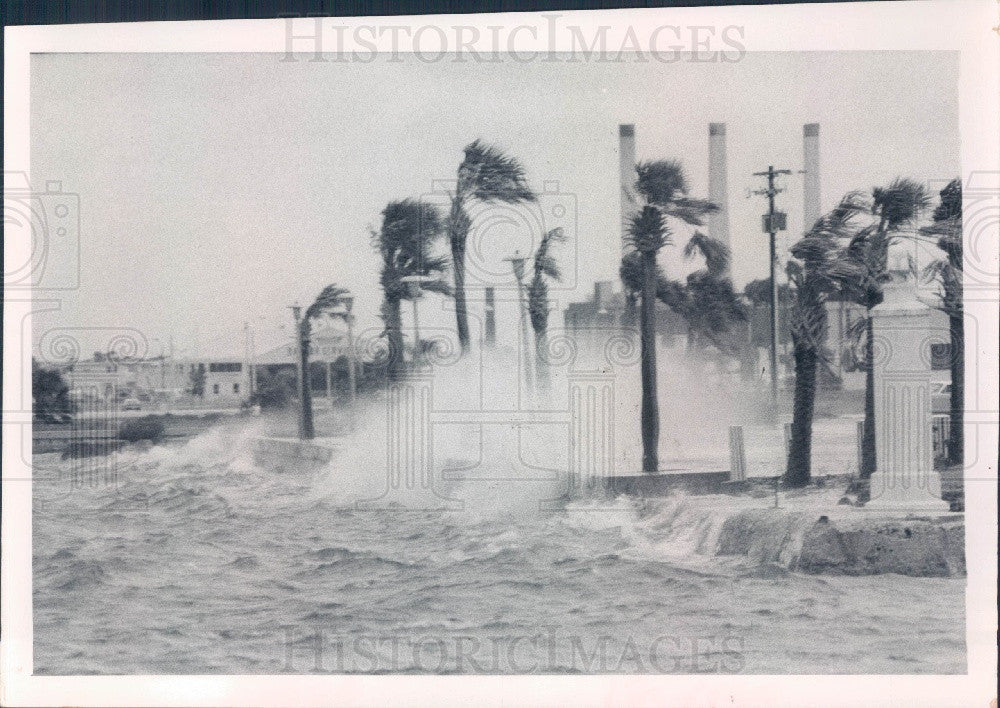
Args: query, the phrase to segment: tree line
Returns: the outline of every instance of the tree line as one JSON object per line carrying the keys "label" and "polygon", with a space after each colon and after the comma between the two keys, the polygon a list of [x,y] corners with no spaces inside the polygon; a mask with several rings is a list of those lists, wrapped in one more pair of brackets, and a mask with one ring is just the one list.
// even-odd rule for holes
{"label": "tree line", "polygon": [[[926,268],[924,275],[940,284],[938,307],[949,316],[952,384],[948,461],[958,465],[963,458],[964,352],[962,316],[962,237],[960,180],[954,180],[941,190],[931,224],[915,228],[933,201],[925,185],[900,177],[887,186],[847,194],[833,210],[819,219],[792,247],[787,269],[789,283],[779,291],[779,298],[788,304],[794,366],[793,421],[784,481],[789,487],[808,484],[811,470],[811,436],[819,363],[829,364],[826,337],[828,328],[826,303],[835,298],[862,305],[866,310],[855,331],[863,340],[863,366],[866,376],[860,477],[868,478],[876,469],[872,310],[883,301],[885,284],[891,280],[888,264],[889,247],[904,237],[932,242],[943,254]],[[641,356],[643,471],[658,471],[659,409],[656,386],[656,301],[660,301],[685,318],[689,328],[689,341],[713,344],[719,352],[745,359],[747,311],[726,275],[730,255],[724,245],[696,230],[719,205],[691,196],[682,166],[677,161],[663,160],[637,164],[634,187],[640,203],[627,222],[627,250],[621,262],[620,277],[632,302],[638,301]],[[684,283],[668,278],[656,259],[663,246],[673,245],[678,230],[690,233],[683,251],[686,258],[700,253],[706,267],[689,275]],[[770,280],[748,284],[745,295],[751,300],[765,287],[769,296]]]}
{"label": "tree line", "polygon": [[[819,365],[828,364],[826,303],[836,297],[865,307],[857,332],[863,339],[863,367],[866,372],[861,477],[869,477],[875,469],[875,449],[872,309],[882,302],[888,271],[888,247],[903,237],[933,241],[943,253],[924,273],[941,284],[940,307],[950,319],[952,387],[949,457],[953,464],[962,460],[963,350],[961,271],[961,183],[956,179],[943,189],[931,224],[912,230],[932,201],[925,186],[901,177],[887,186],[848,194],[792,246],[787,268],[788,284],[779,288],[779,299],[787,303],[794,364],[794,383],[792,432],[784,480],[788,486],[802,486],[810,480],[811,436]],[[697,230],[719,205],[692,195],[682,164],[671,159],[638,163],[634,186],[640,202],[627,222],[626,245],[619,272],[629,305],[626,320],[638,325],[641,357],[643,471],[658,471],[659,409],[656,387],[656,302],[662,302],[687,321],[689,347],[714,347],[720,354],[739,358],[748,373],[756,359],[748,334],[748,311],[728,276],[730,254],[726,246]],[[466,289],[466,251],[473,224],[469,209],[473,202],[517,204],[537,201],[520,162],[497,147],[477,140],[465,146],[446,214],[434,205],[407,198],[386,204],[380,227],[371,231],[371,244],[380,257],[381,313],[387,345],[387,376],[397,379],[405,373],[401,304],[429,290],[453,298],[458,341],[463,354],[470,346]],[[551,249],[566,237],[559,229],[544,233],[533,257],[533,277],[527,289],[529,319],[535,334],[535,364],[541,386],[548,380],[545,347],[549,310],[548,283],[561,277]],[[657,261],[660,250],[685,233],[684,257],[704,259],[704,267],[689,274],[683,282],[669,278]],[[318,296],[302,321],[303,370],[307,370],[309,321],[339,305],[335,283]],[[769,280],[748,284],[745,297],[761,296]],[[414,341],[415,360],[422,343]]]}

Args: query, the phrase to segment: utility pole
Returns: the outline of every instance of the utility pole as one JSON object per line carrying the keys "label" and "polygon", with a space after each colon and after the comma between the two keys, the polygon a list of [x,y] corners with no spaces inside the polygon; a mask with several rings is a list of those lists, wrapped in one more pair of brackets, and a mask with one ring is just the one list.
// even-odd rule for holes
{"label": "utility pole", "polygon": [[767,177],[767,189],[757,190],[752,194],[768,196],[768,213],[762,217],[762,230],[769,234],[770,248],[770,266],[771,302],[770,316],[771,324],[770,369],[772,403],[776,405],[778,397],[777,351],[778,347],[778,296],[776,235],[777,231],[786,229],[786,214],[775,210],[775,196],[784,190],[775,186],[775,178],[779,175],[791,175],[791,170],[784,169],[775,170],[773,166],[769,166],[766,172],[755,172],[754,176]]}

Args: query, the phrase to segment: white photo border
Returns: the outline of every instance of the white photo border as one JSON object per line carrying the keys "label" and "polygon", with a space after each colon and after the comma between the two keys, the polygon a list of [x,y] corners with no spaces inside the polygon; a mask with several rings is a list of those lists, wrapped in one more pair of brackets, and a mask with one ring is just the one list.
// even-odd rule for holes
{"label": "white photo border", "polygon": [[[980,350],[972,381],[988,382],[975,415],[981,448],[975,493],[966,495],[967,621],[968,674],[955,676],[854,676],[668,675],[516,676],[220,675],[48,677],[32,675],[31,474],[20,450],[31,422],[5,417],[3,443],[1,705],[325,706],[336,705],[734,705],[898,705],[902,706],[987,705],[996,696],[997,470],[997,386],[997,349]],[[462,26],[501,27],[508,47],[521,51],[566,51],[569,34],[547,32],[555,15],[561,24],[580,27],[588,37],[598,27],[609,26],[608,46],[620,47],[629,27],[647,47],[650,33],[659,26],[743,27],[741,42],[746,51],[950,50],[960,52],[959,121],[963,181],[974,173],[1000,174],[1000,71],[997,3],[990,0],[917,1],[802,5],[721,7],[373,18],[323,18],[323,41],[329,45],[338,39],[333,26],[347,27],[346,37],[362,25]],[[286,52],[289,23],[284,19],[9,27],[5,29],[4,135],[5,169],[29,172],[29,110],[30,54],[46,52]],[[26,342],[20,324],[32,309],[45,309],[45,301],[14,292],[4,293],[3,411],[18,410],[30,380],[30,336]],[[966,314],[980,323],[979,343],[998,342],[995,299],[969,301]],[[23,260],[26,243],[3,243],[8,263]],[[983,239],[986,262],[996,264],[998,239]],[[294,32],[308,32],[314,19],[293,19]],[[391,50],[389,34],[374,40],[381,51]],[[522,25],[536,28],[532,31],[509,31]],[[297,40],[295,51],[310,51]],[[978,357],[969,357],[967,366],[975,367]]]}

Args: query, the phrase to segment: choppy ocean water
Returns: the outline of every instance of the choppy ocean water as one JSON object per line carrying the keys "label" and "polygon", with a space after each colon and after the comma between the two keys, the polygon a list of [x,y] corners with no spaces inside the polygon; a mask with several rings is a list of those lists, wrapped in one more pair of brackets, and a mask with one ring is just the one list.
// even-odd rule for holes
{"label": "choppy ocean water", "polygon": [[460,511],[390,509],[361,511],[343,494],[345,469],[324,469],[308,474],[278,474],[253,462],[244,438],[215,431],[180,445],[118,455],[117,481],[71,484],[72,462],[39,458],[33,488],[34,672],[39,674],[370,673],[961,673],[965,671],[964,578],[856,577],[809,576],[741,560],[711,557],[721,515],[687,507],[684,500],[577,500],[562,509],[543,511],[533,501],[505,506],[484,498]]}

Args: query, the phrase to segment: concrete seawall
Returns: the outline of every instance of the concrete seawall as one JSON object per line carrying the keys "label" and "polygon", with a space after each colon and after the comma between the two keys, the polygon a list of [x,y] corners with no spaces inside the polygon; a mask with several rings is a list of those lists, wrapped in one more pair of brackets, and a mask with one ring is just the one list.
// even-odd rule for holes
{"label": "concrete seawall", "polygon": [[331,439],[319,438],[312,441],[301,441],[289,438],[259,437],[252,440],[252,449],[255,461],[276,472],[309,472],[327,465],[340,446]]}
{"label": "concrete seawall", "polygon": [[744,556],[761,563],[777,564],[795,571],[812,574],[869,575],[888,573],[924,577],[964,576],[966,572],[964,514],[949,514],[941,516],[894,518],[854,509],[832,516],[776,509],[756,509],[737,512],[723,523],[716,552],[720,556]]}
{"label": "concrete seawall", "polygon": [[[775,565],[794,571],[811,574],[856,575],[895,574],[924,577],[960,577],[966,574],[964,514],[956,513],[920,516],[869,511],[850,505],[838,504],[840,483],[801,492],[781,493],[782,508],[769,507],[771,479],[749,480],[738,493],[720,494],[716,491],[727,486],[724,472],[709,471],[699,473],[619,476],[606,480],[605,492],[634,497],[672,497],[679,492],[690,510],[683,524],[715,529],[699,552],[719,556],[743,557],[759,565]],[[252,440],[254,459],[276,472],[311,472],[330,465],[342,443],[331,437],[302,442],[291,438],[260,437]]]}

